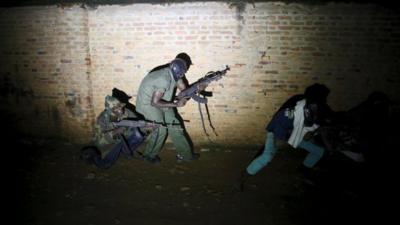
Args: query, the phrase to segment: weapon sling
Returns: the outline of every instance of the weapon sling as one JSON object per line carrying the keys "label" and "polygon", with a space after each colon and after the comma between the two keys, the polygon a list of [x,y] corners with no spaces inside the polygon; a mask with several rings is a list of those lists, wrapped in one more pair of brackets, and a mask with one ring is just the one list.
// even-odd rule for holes
{"label": "weapon sling", "polygon": [[213,131],[216,136],[218,136],[218,135],[215,130],[215,128],[212,123],[209,111],[208,104],[205,104],[205,106],[209,122],[209,124]]}
{"label": "weapon sling", "polygon": [[[214,142],[210,139],[209,135],[210,136],[207,132],[205,127],[204,118],[201,107],[201,103],[199,101],[198,103],[198,107],[200,115],[202,126],[203,130],[207,137],[210,142]],[[212,123],[208,107],[208,104],[206,103],[204,103],[205,105],[207,116],[209,123],[209,124],[213,131],[216,136],[218,136]]]}

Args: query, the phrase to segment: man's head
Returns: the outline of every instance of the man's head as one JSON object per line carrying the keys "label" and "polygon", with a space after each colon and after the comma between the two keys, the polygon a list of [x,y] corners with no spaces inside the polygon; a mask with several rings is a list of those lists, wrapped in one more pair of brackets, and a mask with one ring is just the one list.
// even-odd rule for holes
{"label": "man's head", "polygon": [[325,103],[327,102],[327,98],[330,92],[330,89],[326,86],[323,84],[315,83],[312,85],[307,87],[304,93],[306,99],[310,102],[310,101],[320,103]]}
{"label": "man's head", "polygon": [[170,64],[169,66],[171,70],[173,76],[175,80],[176,81],[177,81],[183,77],[187,71],[188,68],[186,63],[183,59],[177,58],[175,58]]}
{"label": "man's head", "polygon": [[183,52],[179,53],[175,58],[178,58],[184,60],[186,64],[187,68],[188,71],[190,67],[192,65],[193,65],[192,61],[190,57],[187,53]]}
{"label": "man's head", "polygon": [[117,98],[107,95],[105,99],[105,108],[110,111],[113,116],[119,116],[123,114],[124,113],[124,109],[125,103],[121,103]]}

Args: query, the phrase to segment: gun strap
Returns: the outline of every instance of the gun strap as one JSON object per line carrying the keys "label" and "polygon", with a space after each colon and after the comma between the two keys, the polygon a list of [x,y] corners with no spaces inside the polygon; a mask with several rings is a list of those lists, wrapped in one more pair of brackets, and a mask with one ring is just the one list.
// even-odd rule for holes
{"label": "gun strap", "polygon": [[[198,103],[198,106],[201,119],[203,130],[206,135],[207,139],[212,143],[215,143],[210,139],[210,135],[207,132],[205,127],[203,113],[202,115],[201,105],[202,104]],[[208,108],[206,103],[207,115],[208,113],[208,118],[210,118]],[[214,128],[215,127],[212,127],[214,131],[215,135],[216,134]]]}
{"label": "gun strap", "polygon": [[204,118],[202,113],[200,101],[198,104],[198,107],[200,115],[202,125],[204,133],[205,133],[208,138],[209,136],[209,135],[206,130],[204,122]]}
{"label": "gun strap", "polygon": [[215,128],[212,123],[209,111],[208,104],[205,104],[205,106],[209,122],[209,124],[213,131],[216,136],[218,136],[218,135],[215,130]]}

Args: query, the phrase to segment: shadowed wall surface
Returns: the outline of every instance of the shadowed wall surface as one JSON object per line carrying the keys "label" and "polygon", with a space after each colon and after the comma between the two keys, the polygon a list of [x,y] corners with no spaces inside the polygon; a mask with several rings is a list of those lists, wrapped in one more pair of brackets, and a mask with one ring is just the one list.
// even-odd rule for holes
{"label": "shadowed wall surface", "polygon": [[[0,9],[0,60],[1,110],[20,134],[44,137],[57,137],[76,142],[86,142],[90,140],[95,117],[103,110],[105,96],[115,87],[132,96],[131,103],[135,103],[137,91],[141,80],[152,68],[170,61],[178,52],[185,52],[190,55],[194,64],[186,75],[190,82],[195,81],[209,71],[224,69],[225,65],[231,65],[231,70],[223,79],[210,85],[208,89],[214,92],[214,97],[209,99],[209,108],[218,136],[210,136],[216,143],[229,144],[263,143],[265,125],[279,106],[289,97],[303,92],[306,87],[316,82],[326,84],[331,90],[328,102],[334,110],[345,110],[366,99],[369,93],[375,90],[384,91],[394,102],[398,104],[400,83],[399,71],[400,23],[398,11],[385,7],[372,4],[332,3],[314,5],[295,3],[265,2],[245,3],[204,2],[184,2],[165,4],[138,4],[88,6],[79,4],[17,7]],[[186,127],[195,144],[207,142],[202,130],[197,104],[191,100],[185,107],[179,109],[184,120],[188,120]]]}

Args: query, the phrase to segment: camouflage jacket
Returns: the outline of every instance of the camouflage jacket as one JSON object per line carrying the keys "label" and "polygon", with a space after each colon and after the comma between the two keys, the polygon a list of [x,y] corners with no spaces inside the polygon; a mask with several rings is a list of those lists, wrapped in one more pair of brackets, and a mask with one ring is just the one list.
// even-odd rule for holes
{"label": "camouflage jacket", "polygon": [[[112,123],[128,118],[137,118],[136,114],[128,109],[125,108],[123,115],[116,117],[112,115],[110,106],[109,108],[106,103],[106,107],[97,118],[95,126],[94,125],[95,132],[93,140],[93,144],[100,150],[103,157],[111,150],[113,146],[121,141],[117,136],[113,136],[112,131],[116,128]],[[127,138],[133,134],[132,130],[128,128],[124,127],[124,131],[122,135],[123,135]]]}

